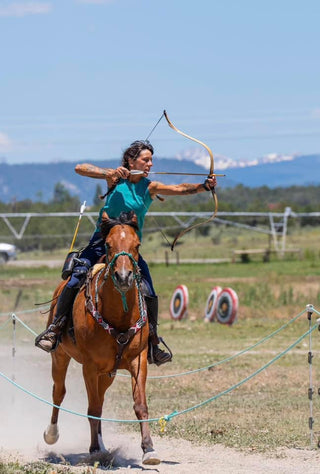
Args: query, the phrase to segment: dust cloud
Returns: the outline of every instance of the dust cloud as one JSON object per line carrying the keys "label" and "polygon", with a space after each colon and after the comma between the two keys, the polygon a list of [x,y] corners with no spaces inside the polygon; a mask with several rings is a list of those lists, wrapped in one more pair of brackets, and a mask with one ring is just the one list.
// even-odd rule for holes
{"label": "dust cloud", "polygon": [[[70,411],[84,415],[80,416],[60,409],[59,424],[60,437],[54,445],[47,445],[43,438],[43,433],[50,421],[52,408],[50,404],[52,400],[51,357],[28,341],[27,343],[17,343],[14,354],[10,342],[1,340],[0,353],[0,371],[14,383],[1,376],[0,380],[1,401],[0,406],[0,457],[5,452],[27,461],[44,460],[50,462],[59,462],[64,461],[71,465],[82,463],[92,464],[88,452],[90,441],[89,422],[85,416],[87,409],[87,398],[80,365],[71,360],[66,380],[67,392],[62,406]],[[112,423],[103,423],[103,439],[109,454],[105,462],[116,459],[117,466],[126,465],[134,465],[141,460],[140,440],[134,435],[125,436],[117,431],[117,427]],[[19,386],[24,387],[22,391]]]}

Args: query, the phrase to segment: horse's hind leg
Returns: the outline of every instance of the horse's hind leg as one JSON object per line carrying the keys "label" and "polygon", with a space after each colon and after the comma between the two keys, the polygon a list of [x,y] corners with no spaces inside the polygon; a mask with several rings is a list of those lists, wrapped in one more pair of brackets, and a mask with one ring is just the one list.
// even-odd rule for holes
{"label": "horse's hind leg", "polygon": [[65,381],[67,371],[70,361],[71,357],[63,351],[60,346],[56,351],[52,353],[52,368],[53,388],[53,392],[52,397],[54,406],[52,410],[51,421],[43,435],[45,440],[47,444],[54,444],[58,440],[59,436],[58,424],[59,408],[64,398],[66,392]]}

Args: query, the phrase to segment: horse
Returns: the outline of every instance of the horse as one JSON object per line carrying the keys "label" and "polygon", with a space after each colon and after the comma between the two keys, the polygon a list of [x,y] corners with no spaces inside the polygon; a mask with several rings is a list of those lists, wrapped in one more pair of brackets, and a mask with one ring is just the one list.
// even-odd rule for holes
{"label": "horse", "polygon": [[[106,260],[96,274],[91,270],[87,276],[86,283],[80,290],[73,305],[72,316],[63,331],[60,342],[56,350],[52,352],[53,406],[50,423],[44,433],[44,438],[47,444],[54,444],[59,438],[58,422],[59,408],[66,394],[65,380],[69,363],[72,358],[82,365],[82,371],[87,393],[88,403],[87,413],[91,432],[90,454],[106,452],[102,439],[101,418],[105,392],[113,384],[117,369],[124,369],[130,372],[135,415],[140,422],[142,457],[142,463],[152,465],[161,463],[159,457],[154,449],[147,420],[148,412],[146,397],[147,361],[149,328],[141,284],[141,276],[137,263],[140,242],[136,231],[138,227],[136,215],[131,212],[128,220],[111,219],[105,212],[102,217],[101,230],[106,246]],[[54,292],[54,301],[56,301],[66,282],[61,282]],[[48,320],[48,326],[54,318],[56,304],[52,303]]]}

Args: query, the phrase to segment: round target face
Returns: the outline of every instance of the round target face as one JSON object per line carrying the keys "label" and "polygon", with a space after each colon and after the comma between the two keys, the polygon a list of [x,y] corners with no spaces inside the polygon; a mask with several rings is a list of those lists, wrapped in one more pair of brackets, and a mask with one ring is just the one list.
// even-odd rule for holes
{"label": "round target face", "polygon": [[216,317],[216,311],[217,307],[218,297],[222,290],[223,289],[219,286],[215,286],[211,291],[207,300],[207,301],[205,309],[205,320],[211,322],[212,320],[213,322]]}
{"label": "round target face", "polygon": [[184,285],[179,285],[175,290],[172,297],[170,304],[170,312],[172,319],[179,320],[180,320],[187,315],[187,308],[189,300],[188,290],[186,286]]}
{"label": "round target face", "polygon": [[230,288],[224,288],[218,297],[216,313],[217,321],[222,324],[232,325],[235,321],[237,317],[238,309],[238,297],[235,291]]}

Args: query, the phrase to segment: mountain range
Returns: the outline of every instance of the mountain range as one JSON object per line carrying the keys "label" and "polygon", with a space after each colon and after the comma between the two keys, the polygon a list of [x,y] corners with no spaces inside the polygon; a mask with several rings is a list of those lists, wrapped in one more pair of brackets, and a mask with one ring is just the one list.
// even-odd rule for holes
{"label": "mountain range", "polygon": [[[70,194],[79,196],[80,200],[91,204],[95,196],[97,185],[100,184],[104,193],[106,189],[106,183],[102,180],[87,178],[78,175],[73,171],[77,162],[58,162],[42,164],[35,163],[15,164],[8,164],[3,161],[0,165],[0,201],[7,203],[12,201],[25,199],[47,201],[52,199],[55,185],[60,182],[67,188]],[[235,161],[222,157],[215,157],[215,172],[225,173],[225,177],[218,178],[218,185],[222,187],[233,187],[240,184],[249,187],[267,186],[271,188],[279,187],[320,185],[320,154],[312,155],[270,155],[260,159],[249,161]],[[158,171],[196,173],[207,173],[209,168],[209,157],[201,152],[187,152],[175,158],[154,158],[154,165],[152,171]],[[202,177],[167,175],[150,175],[150,179],[161,181],[168,184],[186,182],[202,182]],[[119,160],[96,161],[88,160],[98,166],[112,168],[119,166]]]}

